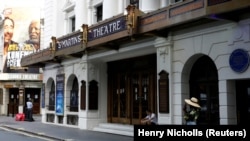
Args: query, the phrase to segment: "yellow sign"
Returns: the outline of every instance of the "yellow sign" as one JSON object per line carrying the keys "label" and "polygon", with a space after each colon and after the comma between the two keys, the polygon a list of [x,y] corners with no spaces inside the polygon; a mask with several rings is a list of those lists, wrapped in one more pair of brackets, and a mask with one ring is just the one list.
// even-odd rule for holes
{"label": "yellow sign", "polygon": [[3,86],[5,87],[3,88],[13,88],[13,85],[9,84],[7,84]]}

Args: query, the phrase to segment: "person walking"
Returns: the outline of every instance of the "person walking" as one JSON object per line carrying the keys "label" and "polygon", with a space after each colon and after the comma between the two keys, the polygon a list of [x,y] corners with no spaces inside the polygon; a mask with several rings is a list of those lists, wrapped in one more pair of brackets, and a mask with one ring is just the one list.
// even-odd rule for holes
{"label": "person walking", "polygon": [[157,125],[157,118],[155,114],[156,113],[154,113],[149,109],[147,110],[146,111],[146,115],[147,113],[146,117],[141,120],[141,124],[148,125]]}
{"label": "person walking", "polygon": [[27,108],[27,115],[26,113],[27,117],[26,120],[29,121],[34,121],[33,116],[33,112],[32,114],[33,110],[33,104],[31,98],[28,98],[30,99],[26,102]]}
{"label": "person walking", "polygon": [[[186,122],[186,125],[197,125],[197,121],[199,117],[199,112],[201,107],[200,106],[198,103],[198,99],[194,97],[190,98],[192,99],[185,99],[185,103],[183,109],[184,114],[184,118]],[[187,110],[187,105],[189,105],[189,110]]]}

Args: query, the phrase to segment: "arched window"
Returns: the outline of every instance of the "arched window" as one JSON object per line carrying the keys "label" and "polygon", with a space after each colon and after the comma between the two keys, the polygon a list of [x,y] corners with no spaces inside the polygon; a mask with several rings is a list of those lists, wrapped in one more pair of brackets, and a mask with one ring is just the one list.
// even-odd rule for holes
{"label": "arched window", "polygon": [[74,111],[77,112],[78,110],[78,88],[79,90],[78,86],[78,82],[76,76],[73,81],[72,89],[70,95],[70,111]]}
{"label": "arched window", "polygon": [[55,85],[54,80],[51,85],[51,88],[49,94],[49,110],[54,111],[55,109]]}

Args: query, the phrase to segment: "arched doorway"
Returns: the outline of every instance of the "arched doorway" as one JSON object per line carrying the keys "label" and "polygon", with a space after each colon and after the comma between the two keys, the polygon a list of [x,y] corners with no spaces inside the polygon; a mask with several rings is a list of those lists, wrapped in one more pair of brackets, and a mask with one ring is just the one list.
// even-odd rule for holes
{"label": "arched doorway", "polygon": [[190,97],[194,96],[198,98],[200,102],[201,108],[198,124],[203,125],[219,125],[219,106],[218,77],[217,70],[215,65],[213,61],[207,56],[202,56],[195,62],[191,70],[190,77]]}

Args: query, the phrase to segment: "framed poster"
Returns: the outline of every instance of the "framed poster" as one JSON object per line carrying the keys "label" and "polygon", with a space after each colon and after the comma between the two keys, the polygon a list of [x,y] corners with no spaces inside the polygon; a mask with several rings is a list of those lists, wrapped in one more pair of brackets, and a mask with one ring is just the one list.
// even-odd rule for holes
{"label": "framed poster", "polygon": [[[22,67],[20,62],[23,56],[28,55],[32,53],[40,50],[40,9],[41,8],[32,6],[25,5],[15,6],[13,5],[9,6],[7,5],[5,9],[3,11],[4,18],[3,22],[3,26],[4,36],[3,35],[4,40],[4,44],[2,48],[3,50],[3,64],[4,64],[2,69],[4,73],[39,73],[39,68],[37,67]],[[15,4],[14,0],[10,0],[14,2]],[[28,0],[24,0],[22,1],[26,1]]]}
{"label": "framed poster", "polygon": [[56,76],[56,114],[59,115],[63,115],[64,113],[64,78],[65,80],[64,76],[65,78],[64,74],[60,74]]}

